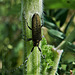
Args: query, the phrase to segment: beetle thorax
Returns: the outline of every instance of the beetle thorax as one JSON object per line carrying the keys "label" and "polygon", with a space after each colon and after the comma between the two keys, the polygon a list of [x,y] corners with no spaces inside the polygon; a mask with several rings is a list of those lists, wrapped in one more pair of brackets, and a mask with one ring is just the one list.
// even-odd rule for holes
{"label": "beetle thorax", "polygon": [[33,45],[36,46],[40,45],[39,44],[39,40],[35,40],[37,41],[33,41]]}

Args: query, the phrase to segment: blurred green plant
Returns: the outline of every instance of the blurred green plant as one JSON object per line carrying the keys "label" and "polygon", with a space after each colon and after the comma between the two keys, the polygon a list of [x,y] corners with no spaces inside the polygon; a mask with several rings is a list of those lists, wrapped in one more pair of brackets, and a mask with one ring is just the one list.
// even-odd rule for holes
{"label": "blurred green plant", "polygon": [[[74,62],[75,57],[74,59],[75,51],[75,44],[72,43],[75,42],[75,34],[74,36],[75,30],[75,22],[74,24],[73,20],[75,16],[74,11],[73,10],[65,9],[61,9],[55,10],[51,9],[51,10],[46,11],[48,12],[44,11],[45,12],[44,21],[44,28],[45,26],[48,30],[47,31],[50,37],[51,38],[55,39],[55,40],[51,42],[52,41],[48,42],[49,44],[53,42],[54,43],[55,41],[55,44],[54,45],[59,47],[56,48],[63,49],[64,49],[64,51],[63,56],[61,60],[62,60],[61,63],[67,62],[66,63],[66,69],[68,67],[68,63],[70,63]],[[68,70],[69,72],[71,68],[69,66]],[[67,72],[65,69],[65,74]],[[45,36],[47,37],[46,33]],[[61,71],[60,75],[62,73]],[[70,72],[67,73],[70,74]],[[72,69],[74,68],[73,66]]]}
{"label": "blurred green plant", "polygon": [[74,4],[75,0],[44,0],[44,3],[45,9],[53,9],[57,8],[55,9],[60,8],[64,8],[75,9],[75,5]]}
{"label": "blurred green plant", "polygon": [[[73,72],[74,75],[75,71],[75,67],[74,69],[75,64],[73,63],[75,63],[74,59],[75,59],[74,57],[75,53],[75,34],[74,36],[75,30],[75,21],[74,23],[75,13],[74,15],[75,11],[72,9],[75,9],[75,1],[73,0],[69,1],[71,0],[44,0],[44,13],[45,11],[44,20],[44,25],[47,29],[48,28],[49,40],[52,38],[53,40],[52,39],[52,44],[53,45],[57,47],[59,44],[61,47],[61,49],[64,49],[64,53],[63,53],[62,57],[58,71],[59,74],[63,74],[64,73],[69,75],[71,73],[69,72],[72,68]],[[5,65],[6,70],[7,69],[14,68],[20,65],[21,63],[22,65],[23,59],[23,55],[22,57],[23,51],[22,51],[23,49],[23,41],[21,41],[22,37],[21,38],[22,31],[21,31],[22,29],[21,24],[20,20],[21,21],[20,13],[21,7],[21,1],[19,0],[1,0],[0,3],[0,59],[3,63],[1,64]],[[22,73],[22,68],[18,71],[12,74],[17,75],[15,74],[21,75]],[[50,51],[50,54],[51,53],[52,45],[50,49],[49,52],[48,52],[47,52],[47,48],[45,45],[43,49],[42,47],[43,51],[45,47],[47,54],[50,55],[49,53]],[[54,65],[52,64],[51,64],[53,61],[51,60],[47,60],[50,61],[50,65]],[[56,9],[58,8],[66,8],[64,9]],[[68,42],[64,42],[65,39],[69,39],[65,41],[67,41]],[[49,71],[48,72],[52,69],[51,68],[47,70]],[[50,66],[46,65],[47,68],[50,68],[48,67]],[[2,50],[4,54],[2,56]],[[46,58],[48,59],[49,57],[47,56]],[[1,71],[0,69],[0,73],[1,75]],[[48,43],[51,44],[51,42]],[[45,55],[46,55],[46,54],[44,51]],[[52,56],[51,56],[52,58],[54,57]],[[8,74],[11,75],[11,74],[12,73]],[[67,8],[69,9],[66,9]],[[71,32],[73,33],[70,33]],[[4,55],[6,56],[3,56]],[[5,60],[2,60],[3,59]],[[65,65],[67,66],[64,66]]]}

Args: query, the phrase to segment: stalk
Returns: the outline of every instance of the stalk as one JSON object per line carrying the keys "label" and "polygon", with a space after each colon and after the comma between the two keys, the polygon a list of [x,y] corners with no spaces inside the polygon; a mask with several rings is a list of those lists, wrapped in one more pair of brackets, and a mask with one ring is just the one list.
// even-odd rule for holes
{"label": "stalk", "polygon": [[[26,34],[26,22],[24,18],[23,7],[24,4],[22,3],[25,1],[21,0],[21,19],[22,29],[23,35],[24,35],[26,36],[22,36],[24,40],[24,48],[23,53],[24,51],[23,57],[23,61],[25,61],[27,57],[27,42],[26,37],[27,39]],[[27,65],[26,67],[27,63],[28,62],[26,62],[23,67],[23,75],[27,74]]]}
{"label": "stalk", "polygon": [[63,53],[63,50],[60,50],[55,48],[51,50],[53,51],[55,57],[54,61],[54,65],[53,68],[51,72],[52,73],[48,75],[55,75],[57,73],[58,67],[62,53]]}
{"label": "stalk", "polygon": [[4,50],[2,50],[2,75],[5,75],[5,63],[4,65],[5,59],[4,61],[5,57]]}
{"label": "stalk", "polygon": [[61,49],[65,48],[66,44],[68,43],[66,42],[72,42],[75,38],[75,34],[74,36],[75,32],[75,28],[74,28],[71,33],[67,36],[65,40],[64,40],[58,45],[57,49]]}

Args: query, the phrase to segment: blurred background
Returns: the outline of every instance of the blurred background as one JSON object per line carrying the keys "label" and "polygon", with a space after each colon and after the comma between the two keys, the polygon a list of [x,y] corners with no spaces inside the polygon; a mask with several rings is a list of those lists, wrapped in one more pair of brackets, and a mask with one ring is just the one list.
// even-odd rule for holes
{"label": "blurred background", "polygon": [[[22,33],[21,16],[21,0],[0,0],[0,75],[2,74],[2,62],[5,63],[5,66],[8,71],[9,69],[10,68],[14,68],[18,66],[23,63],[23,44]],[[56,47],[74,30],[75,30],[75,1],[73,0],[69,1],[71,0],[44,0],[43,5],[44,3],[43,18],[43,22],[44,28],[43,26],[44,35],[47,40],[47,43]],[[71,36],[70,35],[71,41],[68,43],[67,43],[66,47],[62,48],[64,49],[64,52],[62,56],[58,70],[58,74],[61,75],[70,75],[70,71],[73,71],[71,72],[75,73],[75,35]],[[18,74],[19,75],[23,74],[21,69],[19,71],[14,73],[14,75]],[[4,58],[6,59],[3,59]]]}

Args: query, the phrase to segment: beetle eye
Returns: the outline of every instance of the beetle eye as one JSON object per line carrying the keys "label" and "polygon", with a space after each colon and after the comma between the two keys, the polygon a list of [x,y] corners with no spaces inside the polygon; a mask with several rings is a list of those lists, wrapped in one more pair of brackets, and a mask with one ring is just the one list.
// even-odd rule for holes
{"label": "beetle eye", "polygon": [[36,46],[38,46],[38,43],[36,43]]}

